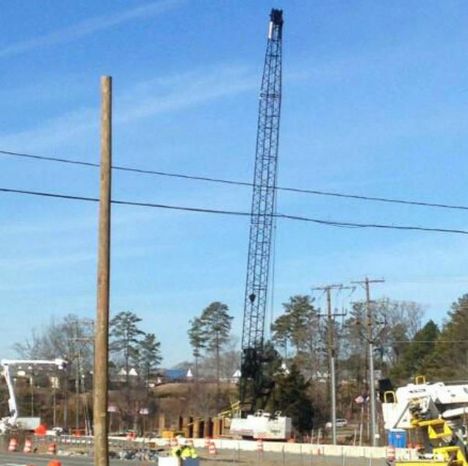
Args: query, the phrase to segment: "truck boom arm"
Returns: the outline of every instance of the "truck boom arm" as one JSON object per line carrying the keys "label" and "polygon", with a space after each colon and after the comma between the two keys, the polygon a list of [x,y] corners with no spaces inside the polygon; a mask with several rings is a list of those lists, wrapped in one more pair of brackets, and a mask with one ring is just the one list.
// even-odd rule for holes
{"label": "truck boom arm", "polygon": [[53,360],[18,360],[2,359],[0,363],[2,367],[2,374],[5,379],[7,385],[9,396],[8,402],[9,412],[9,416],[0,419],[0,434],[16,427],[16,424],[18,416],[18,411],[12,376],[10,368],[13,366],[20,366],[48,368],[62,370],[66,367],[67,363],[64,359],[57,358]]}

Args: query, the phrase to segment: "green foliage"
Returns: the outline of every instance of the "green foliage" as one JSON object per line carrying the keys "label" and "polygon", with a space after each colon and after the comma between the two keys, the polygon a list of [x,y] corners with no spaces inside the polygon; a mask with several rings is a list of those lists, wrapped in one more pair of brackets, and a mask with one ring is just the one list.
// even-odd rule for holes
{"label": "green foliage", "polygon": [[276,409],[270,398],[275,387],[276,379],[282,372],[281,366],[282,364],[282,358],[271,342],[267,341],[260,356],[256,351],[244,353],[244,357],[243,364],[241,368],[242,375],[240,391],[244,393],[244,402],[252,412],[260,409],[264,409],[268,406],[268,410],[275,411]]}
{"label": "green foliage", "polygon": [[273,341],[277,347],[279,347],[285,358],[288,359],[288,346],[295,362],[299,365],[312,376],[319,368],[321,361],[321,354],[323,354],[324,335],[320,331],[318,311],[313,307],[312,298],[308,295],[296,295],[291,297],[287,303],[283,303],[284,313],[276,319],[272,326]]}
{"label": "green foliage", "polygon": [[451,309],[448,313],[448,318],[443,327],[438,340],[436,343],[434,352],[431,358],[428,358],[427,366],[427,375],[432,379],[439,378],[443,380],[458,379],[463,379],[468,377],[468,340],[466,336],[468,325],[468,294],[465,294],[452,304]]}
{"label": "green foliage", "polygon": [[217,391],[216,403],[219,404],[220,394],[221,349],[228,343],[230,336],[230,332],[233,318],[229,313],[229,309],[227,305],[220,302],[213,302],[201,312],[201,316],[190,321],[190,326],[188,333],[193,352],[195,359],[195,374],[198,379],[198,360],[201,355],[202,350],[213,354],[216,369]]}
{"label": "green foliage", "polygon": [[137,348],[139,359],[139,367],[142,374],[143,374],[146,381],[147,382],[151,373],[158,368],[162,360],[160,348],[160,343],[152,332],[144,335],[144,337],[138,344]]}
{"label": "green foliage", "polygon": [[274,393],[274,409],[282,412],[282,414],[291,417],[293,426],[296,431],[301,434],[308,432],[312,429],[313,425],[314,411],[312,403],[308,394],[310,384],[305,379],[296,365],[294,363],[288,372],[279,373],[276,378],[276,387]]}
{"label": "green foliage", "polygon": [[402,356],[397,364],[391,369],[391,377],[396,380],[403,381],[413,378],[417,375],[422,375],[426,374],[431,364],[435,349],[437,340],[440,334],[438,326],[430,319],[421,330],[416,333],[412,341],[407,344],[402,345]]}
{"label": "green foliage", "polygon": [[199,320],[200,320],[200,329],[201,333],[199,337],[200,341],[208,351],[218,351],[229,339],[229,338],[233,317],[228,314],[229,309],[227,305],[220,302],[212,302],[208,307],[204,309]]}
{"label": "green foliage", "polygon": [[192,347],[193,351],[193,356],[198,359],[201,355],[201,351],[206,347],[206,336],[204,327],[204,323],[200,317],[197,317],[190,321],[190,327],[188,331],[189,341]]}
{"label": "green foliage", "polygon": [[110,322],[110,336],[111,340],[110,347],[111,352],[122,358],[126,374],[127,385],[129,380],[129,372],[131,363],[138,365],[139,355],[139,349],[140,337],[145,333],[138,328],[138,324],[142,319],[132,312],[126,311],[122,311],[113,318]]}
{"label": "green foliage", "polygon": [[273,339],[276,344],[283,346],[290,344],[296,352],[307,351],[310,347],[311,342],[317,335],[318,314],[312,303],[312,298],[308,295],[297,295],[291,297],[288,303],[283,303],[284,313],[276,319],[272,326],[273,335]]}

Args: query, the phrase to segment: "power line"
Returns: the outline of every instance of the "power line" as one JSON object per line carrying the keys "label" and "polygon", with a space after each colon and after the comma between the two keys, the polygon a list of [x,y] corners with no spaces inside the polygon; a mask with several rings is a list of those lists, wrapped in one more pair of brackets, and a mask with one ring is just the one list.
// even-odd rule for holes
{"label": "power line", "polygon": [[[278,213],[271,215],[275,218],[297,221],[314,223],[322,225],[338,227],[368,228],[398,230],[444,233],[468,235],[468,230],[440,228],[424,227],[408,225],[395,225],[368,223],[361,223],[337,221],[325,220],[309,217]],[[117,205],[122,205],[164,209],[189,212],[248,217],[252,216],[251,212],[203,208],[154,203],[120,200],[115,199],[110,202]],[[61,199],[91,202],[99,202],[99,198],[37,191],[24,190],[0,187],[0,192]]]}
{"label": "power line", "polygon": [[[425,207],[450,209],[457,210],[468,210],[468,206],[442,203],[437,203],[394,198],[360,195],[345,193],[281,186],[276,186],[277,191],[293,192],[297,193],[350,199],[373,202],[391,203]],[[231,185],[248,187],[252,187],[253,183],[247,182],[211,177],[184,174],[173,172],[160,171],[126,166],[119,166],[113,165],[113,170],[150,175],[169,177]],[[99,167],[99,164],[91,162],[32,154],[0,150],[0,155],[12,156],[37,160],[92,167]]]}
{"label": "power line", "polygon": [[45,161],[56,162],[68,164],[79,165],[94,167],[99,167],[99,164],[95,163],[63,158],[55,157],[24,153],[10,151],[0,150],[0,154],[5,155],[38,160]]}
{"label": "power line", "polygon": [[418,340],[412,339],[414,340],[395,340],[390,343],[382,345],[379,344],[378,346],[391,346],[391,345],[396,343],[401,344],[401,343],[405,344],[424,343],[435,343],[433,344],[440,343],[468,343],[468,340],[464,339],[460,340],[440,339],[430,340]]}

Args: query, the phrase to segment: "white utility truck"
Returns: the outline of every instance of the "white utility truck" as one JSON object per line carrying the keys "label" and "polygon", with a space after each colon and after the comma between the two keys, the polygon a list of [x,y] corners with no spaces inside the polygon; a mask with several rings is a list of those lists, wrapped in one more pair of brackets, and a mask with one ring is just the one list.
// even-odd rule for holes
{"label": "white utility truck", "polygon": [[398,388],[394,391],[388,391],[384,393],[382,408],[385,430],[398,429],[410,429],[416,410],[421,418],[421,416],[428,419],[439,418],[450,419],[454,422],[458,420],[462,421],[468,413],[468,384],[446,384],[442,382],[428,383],[424,377],[417,377],[416,382]]}
{"label": "white utility truck", "polygon": [[34,370],[38,368],[42,370],[51,371],[62,370],[66,367],[67,363],[64,359],[44,360],[16,360],[2,359],[0,363],[2,367],[2,374],[6,382],[9,394],[8,404],[9,410],[9,415],[0,419],[0,434],[19,429],[32,430],[40,423],[40,418],[22,418],[18,417],[18,410],[12,377],[12,369],[14,368],[18,371]]}

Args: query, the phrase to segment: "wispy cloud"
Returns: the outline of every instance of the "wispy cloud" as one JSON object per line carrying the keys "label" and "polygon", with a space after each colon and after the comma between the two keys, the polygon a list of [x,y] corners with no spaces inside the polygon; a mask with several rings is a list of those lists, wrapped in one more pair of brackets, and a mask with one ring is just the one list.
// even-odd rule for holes
{"label": "wispy cloud", "polygon": [[[115,102],[114,121],[115,125],[126,124],[160,114],[178,111],[215,100],[255,89],[258,85],[258,78],[247,67],[222,64],[203,70],[199,70],[146,81],[142,82],[130,89],[115,93]],[[83,108],[59,116],[44,122],[39,127],[0,136],[0,147],[39,151],[48,149],[82,135],[94,131],[97,135],[99,119],[99,108]]]}
{"label": "wispy cloud", "polygon": [[130,92],[124,95],[120,103],[121,111],[116,114],[115,123],[126,123],[162,113],[174,111],[204,103],[219,98],[237,94],[254,89],[258,84],[255,76],[245,67],[222,65],[213,68],[171,76],[170,79],[159,79],[142,83]]}
{"label": "wispy cloud", "polygon": [[132,9],[128,9],[112,15],[104,15],[87,19],[76,24],[65,28],[50,32],[44,35],[21,41],[8,45],[0,49],[0,58],[17,55],[41,48],[73,41],[92,34],[101,31],[135,20],[149,17],[161,14],[180,5],[184,0],[162,0],[164,1],[152,2]]}

